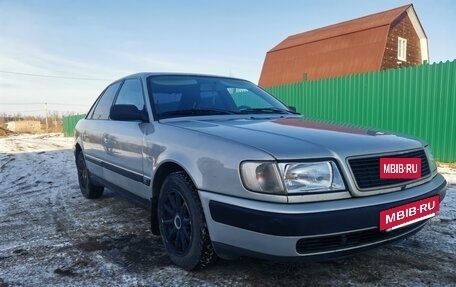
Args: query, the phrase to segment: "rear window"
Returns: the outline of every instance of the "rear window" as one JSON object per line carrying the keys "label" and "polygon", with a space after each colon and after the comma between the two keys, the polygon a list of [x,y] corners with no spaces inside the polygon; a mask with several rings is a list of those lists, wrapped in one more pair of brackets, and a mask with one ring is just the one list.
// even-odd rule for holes
{"label": "rear window", "polygon": [[120,85],[120,82],[116,82],[108,87],[103,94],[102,94],[100,99],[97,104],[91,117],[91,119],[101,120],[105,120],[109,119],[110,109],[113,102],[115,96]]}

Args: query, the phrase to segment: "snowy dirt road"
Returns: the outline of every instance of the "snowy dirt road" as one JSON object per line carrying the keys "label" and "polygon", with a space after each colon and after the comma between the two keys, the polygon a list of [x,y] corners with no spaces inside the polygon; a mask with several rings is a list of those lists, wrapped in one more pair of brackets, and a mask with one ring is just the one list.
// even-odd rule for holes
{"label": "snowy dirt road", "polygon": [[456,171],[445,167],[441,170],[451,184],[440,212],[421,232],[404,241],[350,258],[320,263],[283,264],[247,258],[230,261],[221,260],[212,268],[197,272],[186,272],[174,266],[166,255],[161,240],[150,233],[147,211],[108,190],[100,200],[88,200],[82,197],[79,190],[72,151],[72,139],[55,135],[23,135],[0,138],[0,287],[13,286],[217,286],[324,286],[332,285],[379,286],[387,285],[398,286],[456,285]]}

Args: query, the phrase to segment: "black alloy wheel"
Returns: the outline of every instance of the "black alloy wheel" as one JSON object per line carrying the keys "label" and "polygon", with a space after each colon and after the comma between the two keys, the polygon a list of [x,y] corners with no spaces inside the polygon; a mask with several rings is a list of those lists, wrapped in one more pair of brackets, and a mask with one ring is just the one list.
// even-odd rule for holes
{"label": "black alloy wheel", "polygon": [[162,240],[169,256],[175,264],[187,270],[201,269],[214,263],[217,258],[211,242],[207,226],[199,197],[194,184],[184,172],[174,172],[167,177],[162,185],[158,201],[158,208],[157,212],[159,221],[159,227]]}
{"label": "black alloy wheel", "polygon": [[85,162],[84,156],[82,152],[80,152],[77,157],[77,161],[76,161],[78,177],[79,184],[81,192],[85,198],[93,199],[101,197],[103,193],[104,187],[93,184],[90,179],[90,174]]}
{"label": "black alloy wheel", "polygon": [[192,238],[192,232],[190,214],[185,200],[177,189],[172,189],[165,193],[164,198],[162,202],[163,206],[160,210],[160,218],[163,225],[163,235],[168,243],[169,247],[172,251],[174,253],[181,256],[187,254]]}

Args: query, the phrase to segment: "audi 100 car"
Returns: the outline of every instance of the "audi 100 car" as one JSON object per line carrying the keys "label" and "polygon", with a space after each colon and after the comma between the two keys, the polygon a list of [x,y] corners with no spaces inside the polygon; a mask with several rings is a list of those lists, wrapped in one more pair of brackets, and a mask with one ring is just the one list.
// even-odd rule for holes
{"label": "audi 100 car", "polygon": [[101,94],[85,117],[76,125],[74,151],[80,188],[83,195],[91,199],[101,197],[105,188],[122,192],[148,205],[150,212],[152,233],[161,236],[165,249],[174,263],[187,270],[202,268],[211,264],[219,257],[229,259],[240,255],[282,260],[298,259],[314,261],[346,256],[409,236],[420,230],[437,211],[445,195],[447,182],[438,172],[429,147],[422,141],[392,134],[315,122],[300,115],[251,82],[233,78],[190,74],[142,73],[128,76],[112,83]]}

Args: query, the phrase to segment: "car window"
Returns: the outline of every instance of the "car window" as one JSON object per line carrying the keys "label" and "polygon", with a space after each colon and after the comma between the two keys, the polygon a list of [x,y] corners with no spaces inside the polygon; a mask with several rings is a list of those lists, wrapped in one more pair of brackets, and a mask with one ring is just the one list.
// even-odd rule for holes
{"label": "car window", "polygon": [[115,104],[122,105],[132,105],[136,106],[139,111],[145,111],[145,103],[143,95],[141,83],[139,79],[129,79],[125,80],[118,94]]}
{"label": "car window", "polygon": [[96,101],[92,106],[87,114],[87,119],[91,119],[93,116],[93,115],[95,108],[97,105],[99,101],[101,96],[99,96]]}
{"label": "car window", "polygon": [[182,94],[183,93],[175,93],[171,92],[167,93],[163,92],[156,92],[158,93],[154,93],[154,102],[157,112],[160,113],[178,109],[178,106],[181,100]]}
{"label": "car window", "polygon": [[108,119],[109,117],[110,109],[115,96],[120,85],[120,82],[116,82],[107,88],[101,97],[96,106],[92,116],[91,119],[104,120]]}
{"label": "car window", "polygon": [[245,107],[254,108],[258,108],[267,107],[271,105],[265,100],[266,99],[260,97],[256,97],[254,93],[252,91],[245,89],[233,88],[229,88],[228,91],[230,94],[233,100],[238,108]]}
{"label": "car window", "polygon": [[149,77],[148,82],[151,102],[155,107],[158,119],[162,119],[175,117],[234,114],[288,114],[290,113],[285,106],[276,99],[250,82],[235,79],[225,78],[186,75],[170,76],[155,76]]}

